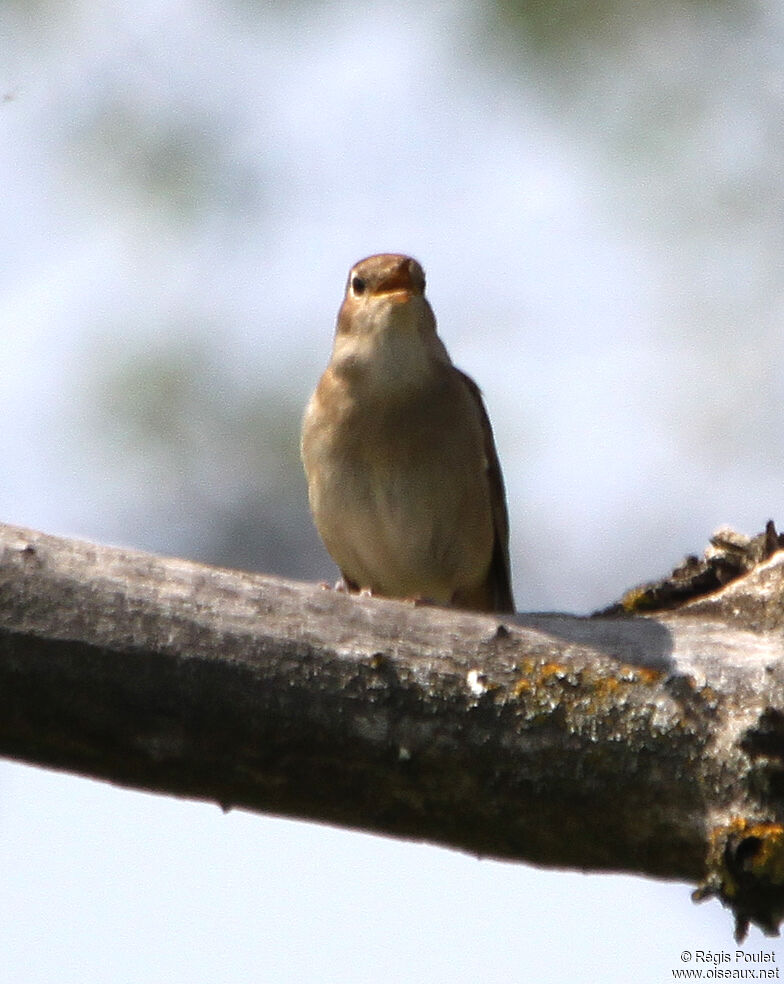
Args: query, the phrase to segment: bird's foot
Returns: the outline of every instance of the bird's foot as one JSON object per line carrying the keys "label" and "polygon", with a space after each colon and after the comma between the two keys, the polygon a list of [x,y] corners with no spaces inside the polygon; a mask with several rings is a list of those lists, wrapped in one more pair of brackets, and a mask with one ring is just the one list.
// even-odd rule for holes
{"label": "bird's foot", "polygon": [[348,579],[344,575],[333,584],[333,590],[343,593],[350,594],[359,594],[367,596],[373,593],[370,588],[366,588],[360,589],[356,584]]}

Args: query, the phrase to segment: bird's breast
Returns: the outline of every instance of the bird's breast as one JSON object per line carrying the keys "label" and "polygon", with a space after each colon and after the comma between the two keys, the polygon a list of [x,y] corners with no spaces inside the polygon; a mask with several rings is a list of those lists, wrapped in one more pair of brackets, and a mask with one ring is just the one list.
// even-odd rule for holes
{"label": "bird's breast", "polygon": [[303,452],[312,511],[321,537],[343,572],[360,586],[394,596],[421,596],[448,603],[457,586],[473,583],[484,574],[489,564],[494,535],[481,428],[474,407],[454,368],[450,373],[438,374],[430,383],[389,398],[389,392],[377,396],[326,374],[307,409],[303,433]]}

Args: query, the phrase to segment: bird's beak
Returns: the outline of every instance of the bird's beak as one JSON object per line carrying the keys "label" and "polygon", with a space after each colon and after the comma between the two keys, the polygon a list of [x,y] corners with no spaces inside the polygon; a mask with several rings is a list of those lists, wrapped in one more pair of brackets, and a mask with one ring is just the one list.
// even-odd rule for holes
{"label": "bird's beak", "polygon": [[407,299],[413,294],[417,292],[417,286],[412,279],[410,267],[407,263],[403,263],[377,283],[374,293],[378,295],[394,294],[399,293],[404,295],[401,300]]}

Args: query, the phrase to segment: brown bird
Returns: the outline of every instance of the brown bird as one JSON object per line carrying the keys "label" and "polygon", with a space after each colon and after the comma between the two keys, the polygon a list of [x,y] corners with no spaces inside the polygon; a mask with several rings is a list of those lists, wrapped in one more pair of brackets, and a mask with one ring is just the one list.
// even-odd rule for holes
{"label": "brown bird", "polygon": [[508,521],[503,480],[488,417],[477,384],[454,366],[436,331],[436,319],[425,295],[425,273],[417,261],[400,254],[380,254],[363,259],[351,269],[338,319],[331,360],[307,406],[303,422],[301,452],[308,483],[310,505],[317,529],[349,588],[397,598],[419,599],[466,609],[501,612],[514,612],[508,550]]}

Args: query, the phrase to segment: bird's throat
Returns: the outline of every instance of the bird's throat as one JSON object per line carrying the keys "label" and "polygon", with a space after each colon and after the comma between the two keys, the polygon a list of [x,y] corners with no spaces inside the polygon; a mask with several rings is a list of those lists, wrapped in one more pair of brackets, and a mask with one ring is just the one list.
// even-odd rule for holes
{"label": "bird's throat", "polygon": [[380,331],[374,331],[347,338],[337,338],[332,363],[333,370],[347,382],[369,392],[392,393],[427,385],[449,362],[440,340],[434,335],[429,337],[414,329],[393,327]]}

